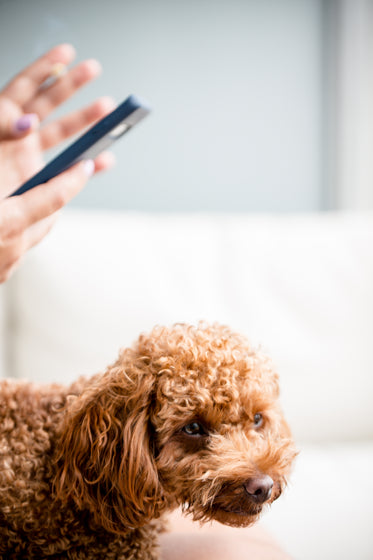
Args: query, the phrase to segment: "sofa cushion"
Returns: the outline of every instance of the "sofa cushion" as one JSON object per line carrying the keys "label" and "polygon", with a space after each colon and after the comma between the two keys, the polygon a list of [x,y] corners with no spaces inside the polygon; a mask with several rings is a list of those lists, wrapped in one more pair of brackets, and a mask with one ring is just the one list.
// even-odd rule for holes
{"label": "sofa cushion", "polygon": [[350,443],[327,445],[307,445],[301,449],[289,486],[279,500],[275,502],[264,516],[261,523],[269,530],[292,556],[298,560],[314,560],[318,559],[337,560],[371,560],[373,556],[373,539],[371,538],[373,513],[373,502],[370,498],[373,494],[373,443],[356,442]]}
{"label": "sofa cushion", "polygon": [[115,359],[119,347],[129,344],[142,332],[156,325],[203,320],[223,322],[247,334],[253,343],[271,355],[280,373],[284,408],[298,438],[305,441],[322,441],[373,437],[373,355],[371,348],[373,337],[373,224],[371,216],[338,214],[277,216],[220,215],[156,215],[70,211],[64,213],[48,238],[30,253],[10,284],[13,332],[10,350],[13,375],[41,381],[69,381],[81,374],[95,373]]}

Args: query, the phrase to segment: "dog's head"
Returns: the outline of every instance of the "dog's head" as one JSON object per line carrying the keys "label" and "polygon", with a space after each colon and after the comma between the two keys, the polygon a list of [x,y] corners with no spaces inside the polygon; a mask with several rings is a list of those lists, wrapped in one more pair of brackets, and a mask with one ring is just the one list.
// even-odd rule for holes
{"label": "dog's head", "polygon": [[112,532],[121,532],[129,527],[137,527],[160,515],[166,509],[180,505],[200,521],[215,520],[234,526],[247,526],[256,520],[263,507],[278,498],[285,484],[295,453],[291,435],[278,404],[278,382],[269,360],[253,350],[244,338],[221,326],[200,326],[196,328],[179,325],[170,329],[157,328],[148,336],[141,336],[134,348],[124,350],[115,364],[85,392],[73,402],[66,416],[60,442],[59,467],[56,489],[60,498],[71,497],[80,507],[89,507],[98,522]]}

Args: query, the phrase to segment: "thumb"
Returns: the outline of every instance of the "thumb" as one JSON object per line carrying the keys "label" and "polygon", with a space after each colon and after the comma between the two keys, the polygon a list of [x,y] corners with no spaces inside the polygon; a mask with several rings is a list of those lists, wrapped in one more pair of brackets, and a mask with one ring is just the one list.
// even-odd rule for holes
{"label": "thumb", "polygon": [[15,119],[10,116],[0,119],[0,140],[7,140],[23,138],[24,137],[38,128],[39,124],[39,119],[37,115],[33,113],[27,113]]}

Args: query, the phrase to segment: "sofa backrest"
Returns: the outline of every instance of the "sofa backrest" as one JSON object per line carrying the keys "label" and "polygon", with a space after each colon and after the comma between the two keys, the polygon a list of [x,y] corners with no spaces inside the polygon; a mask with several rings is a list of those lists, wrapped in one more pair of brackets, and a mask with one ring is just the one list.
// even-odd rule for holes
{"label": "sofa backrest", "polygon": [[276,216],[153,215],[67,211],[48,238],[27,256],[21,268],[5,288],[6,308],[8,313],[6,339],[9,375],[43,381],[68,382],[80,375],[95,373],[114,360],[120,347],[131,344],[141,332],[150,330],[155,324],[170,324],[177,322],[218,321],[244,333],[272,357],[280,374],[283,406],[298,440],[316,441],[373,438],[373,351],[373,216],[335,214]]}

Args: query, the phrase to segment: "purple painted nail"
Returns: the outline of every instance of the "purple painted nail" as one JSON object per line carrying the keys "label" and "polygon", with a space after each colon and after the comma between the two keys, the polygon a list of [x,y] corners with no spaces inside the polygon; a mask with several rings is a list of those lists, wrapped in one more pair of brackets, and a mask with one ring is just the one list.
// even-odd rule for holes
{"label": "purple painted nail", "polygon": [[26,131],[30,129],[33,125],[35,121],[36,117],[36,115],[31,113],[32,114],[26,114],[21,117],[15,121],[14,125],[14,129],[16,133],[21,133]]}

